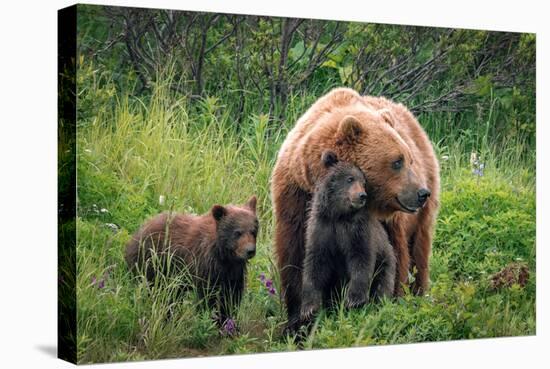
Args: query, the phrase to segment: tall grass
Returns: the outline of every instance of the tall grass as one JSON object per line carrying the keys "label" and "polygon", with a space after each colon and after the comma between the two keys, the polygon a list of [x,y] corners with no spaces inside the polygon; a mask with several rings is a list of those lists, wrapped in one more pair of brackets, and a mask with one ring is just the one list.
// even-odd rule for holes
{"label": "tall grass", "polygon": [[[273,227],[269,181],[277,151],[293,123],[318,96],[299,94],[290,96],[286,125],[274,126],[267,116],[245,110],[246,124],[236,125],[222,96],[190,101],[171,91],[169,75],[160,79],[149,97],[141,99],[115,91],[107,78],[81,66],[79,103],[86,108],[79,111],[78,151],[78,243],[77,250],[78,360],[82,363],[220,354],[277,351],[297,348],[280,333],[286,315],[278,295],[272,296],[258,278],[261,273],[274,280],[278,292],[280,287],[272,249]],[[505,140],[507,146],[497,145],[489,130],[495,119],[488,111],[460,129],[453,129],[457,116],[448,115],[419,117],[432,139],[441,163],[442,195],[432,260],[432,286],[429,297],[418,298],[410,295],[354,311],[339,311],[321,315],[305,347],[317,348],[535,334],[535,289],[534,272],[526,288],[513,287],[497,291],[491,290],[488,276],[511,262],[523,261],[535,272],[535,230],[534,155],[521,137]],[[252,194],[257,195],[261,227],[257,254],[249,267],[246,293],[235,318],[241,331],[237,337],[225,337],[214,325],[209,311],[200,307],[193,292],[174,300],[177,278],[152,287],[128,273],[123,257],[124,244],[144,220],[166,209],[194,213],[205,213],[213,204],[242,203]],[[473,150],[485,165],[483,175],[473,175],[469,158]]]}

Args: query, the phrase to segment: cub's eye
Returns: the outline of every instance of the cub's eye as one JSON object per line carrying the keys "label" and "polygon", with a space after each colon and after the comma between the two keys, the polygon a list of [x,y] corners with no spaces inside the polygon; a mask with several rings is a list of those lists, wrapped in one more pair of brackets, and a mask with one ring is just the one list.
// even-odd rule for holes
{"label": "cub's eye", "polygon": [[242,232],[240,231],[234,231],[234,237],[237,238],[241,237],[242,236]]}
{"label": "cub's eye", "polygon": [[403,164],[403,159],[401,159],[394,161],[392,164],[392,168],[396,170],[398,170],[402,168]]}
{"label": "cub's eye", "polygon": [[255,230],[251,232],[252,235],[255,239],[257,236],[258,231],[256,230]]}
{"label": "cub's eye", "polygon": [[347,183],[352,183],[354,180],[354,178],[352,177],[348,177],[347,179]]}

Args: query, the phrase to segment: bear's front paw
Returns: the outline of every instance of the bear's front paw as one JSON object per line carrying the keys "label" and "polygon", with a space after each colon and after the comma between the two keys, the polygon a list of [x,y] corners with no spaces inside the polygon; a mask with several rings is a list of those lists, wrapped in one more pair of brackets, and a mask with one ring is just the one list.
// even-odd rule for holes
{"label": "bear's front paw", "polygon": [[315,316],[319,309],[319,308],[318,304],[312,303],[307,303],[303,305],[301,310],[300,319],[303,325],[311,321]]}
{"label": "bear's front paw", "polygon": [[367,304],[368,302],[368,297],[366,294],[362,293],[348,293],[346,300],[345,306],[349,309],[353,309],[361,307]]}

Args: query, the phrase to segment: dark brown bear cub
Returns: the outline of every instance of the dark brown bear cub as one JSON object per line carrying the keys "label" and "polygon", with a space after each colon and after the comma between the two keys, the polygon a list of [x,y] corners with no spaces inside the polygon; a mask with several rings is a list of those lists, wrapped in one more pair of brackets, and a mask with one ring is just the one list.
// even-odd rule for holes
{"label": "dark brown bear cub", "polygon": [[314,191],[307,223],[306,234],[301,316],[301,321],[307,324],[322,305],[329,306],[342,287],[347,286],[345,301],[345,305],[350,308],[362,306],[368,302],[370,297],[378,297],[391,296],[394,286],[396,260],[386,232],[381,223],[370,215],[365,205],[368,197],[365,191],[366,179],[362,171],[350,163],[338,161],[336,154],[326,150],[322,155],[322,161],[327,170],[327,174],[319,180]]}
{"label": "dark brown bear cub", "polygon": [[[228,206],[214,205],[208,213],[198,216],[192,215],[163,213],[146,222],[134,235],[126,247],[125,259],[129,267],[137,272],[145,272],[148,280],[153,280],[156,272],[166,272],[168,255],[172,255],[171,262],[178,270],[182,268],[189,272],[201,298],[206,298],[209,308],[218,308],[218,323],[223,324],[230,315],[232,311],[240,302],[244,287],[247,261],[256,254],[256,238],[260,227],[256,214],[256,197],[252,196],[243,206],[227,205]],[[160,267],[153,267],[152,256],[154,252],[158,257]]]}

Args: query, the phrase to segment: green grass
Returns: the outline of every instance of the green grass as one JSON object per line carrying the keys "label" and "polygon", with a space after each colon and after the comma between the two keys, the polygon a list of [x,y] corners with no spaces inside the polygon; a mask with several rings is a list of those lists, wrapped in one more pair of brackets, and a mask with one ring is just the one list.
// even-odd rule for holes
{"label": "green grass", "polygon": [[[162,85],[157,86],[149,98],[140,100],[116,93],[108,81],[91,77],[81,68],[79,103],[78,159],[77,282],[78,362],[83,363],[293,350],[298,348],[280,335],[286,314],[278,296],[271,296],[259,280],[260,272],[274,279],[278,292],[279,285],[272,247],[273,231],[269,179],[277,151],[293,123],[317,96],[291,96],[286,125],[273,126],[264,115],[248,114],[247,123],[236,129],[221,97],[190,102],[171,93]],[[507,140],[508,145],[496,145],[483,127],[492,123],[489,113],[485,121],[471,123],[469,131],[449,129],[447,136],[440,124],[452,124],[453,117],[420,117],[435,144],[441,165],[442,196],[431,261],[431,288],[427,297],[415,297],[411,295],[352,311],[341,309],[320,316],[312,333],[305,344],[306,348],[343,347],[535,334],[535,191],[534,154],[519,138]],[[123,260],[123,249],[130,236],[145,219],[166,209],[198,213],[206,212],[215,203],[243,203],[252,193],[257,195],[261,226],[257,255],[250,263],[246,293],[236,317],[241,333],[236,337],[225,337],[219,334],[207,311],[197,307],[196,297],[191,293],[175,302],[171,298],[177,281],[170,280],[152,287],[130,275]],[[525,288],[514,286],[497,291],[490,290],[489,276],[514,261],[526,262],[532,276]],[[474,176],[468,159],[474,149],[486,165],[483,176]],[[163,205],[158,203],[161,195],[167,199]],[[172,318],[166,319],[168,310],[172,311]]]}

